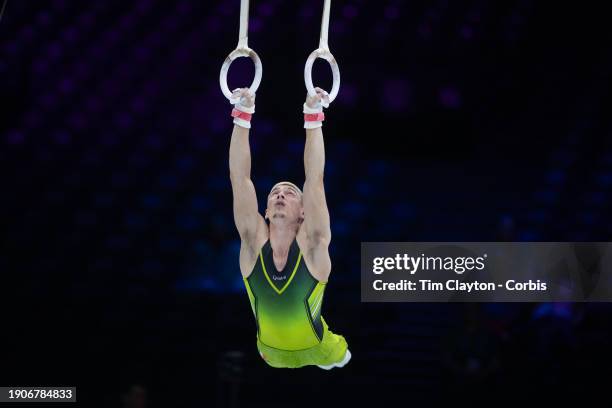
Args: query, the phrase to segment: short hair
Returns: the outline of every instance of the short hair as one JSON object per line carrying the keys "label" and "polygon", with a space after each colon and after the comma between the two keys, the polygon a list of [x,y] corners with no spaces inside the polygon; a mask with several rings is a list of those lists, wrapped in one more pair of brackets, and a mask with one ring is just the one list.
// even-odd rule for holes
{"label": "short hair", "polygon": [[303,198],[303,194],[301,189],[296,185],[295,184],[288,181],[282,181],[277,183],[271,188],[270,193],[275,188],[280,185],[287,185],[291,186],[295,189],[296,189],[299,194],[300,198]]}

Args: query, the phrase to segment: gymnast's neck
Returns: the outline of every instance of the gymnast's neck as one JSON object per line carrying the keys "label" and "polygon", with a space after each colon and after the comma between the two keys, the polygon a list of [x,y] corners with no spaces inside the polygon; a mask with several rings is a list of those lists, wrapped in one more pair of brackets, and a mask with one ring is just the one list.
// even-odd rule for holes
{"label": "gymnast's neck", "polygon": [[279,256],[283,256],[287,255],[293,241],[296,237],[300,224],[295,223],[289,224],[281,223],[280,225],[276,223],[270,223],[269,230],[269,238],[273,253]]}

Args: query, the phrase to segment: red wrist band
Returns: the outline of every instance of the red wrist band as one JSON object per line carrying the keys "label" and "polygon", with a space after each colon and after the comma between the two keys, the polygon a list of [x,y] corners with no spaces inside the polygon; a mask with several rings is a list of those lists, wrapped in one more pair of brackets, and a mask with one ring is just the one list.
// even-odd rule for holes
{"label": "red wrist band", "polygon": [[321,113],[308,114],[304,114],[304,121],[323,121],[325,117],[323,112],[319,112]]}
{"label": "red wrist band", "polygon": [[247,121],[251,121],[252,115],[252,114],[244,112],[241,111],[235,108],[234,108],[231,113],[232,118],[233,117],[242,119]]}

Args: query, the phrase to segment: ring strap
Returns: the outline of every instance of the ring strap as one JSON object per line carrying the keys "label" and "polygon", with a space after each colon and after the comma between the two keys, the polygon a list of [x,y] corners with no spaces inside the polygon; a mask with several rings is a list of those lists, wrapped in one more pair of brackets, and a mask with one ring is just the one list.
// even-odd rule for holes
{"label": "ring strap", "polygon": [[324,7],[322,19],[320,38],[319,48],[328,50],[328,35],[329,27],[330,5],[330,0],[324,0]]}
{"label": "ring strap", "polygon": [[248,48],[248,31],[249,9],[249,0],[241,0],[240,17],[239,35],[239,39],[237,48]]}

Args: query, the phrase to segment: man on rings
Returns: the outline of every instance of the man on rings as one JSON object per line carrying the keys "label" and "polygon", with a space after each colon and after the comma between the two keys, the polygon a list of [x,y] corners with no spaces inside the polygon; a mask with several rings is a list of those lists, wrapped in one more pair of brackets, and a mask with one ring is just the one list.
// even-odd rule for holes
{"label": "man on rings", "polygon": [[313,364],[325,369],[344,366],[352,358],[344,336],[332,333],[321,314],[324,292],[331,270],[331,262],[328,249],[331,240],[330,219],[326,201],[323,179],[324,172],[323,107],[329,105],[329,95],[317,87],[315,97],[308,96],[303,106],[306,134],[304,157],[305,177],[303,192],[294,183],[282,181],[273,186],[268,196],[264,217],[259,213],[255,189],[250,177],[251,159],[249,141],[250,120],[255,111],[255,95],[247,88],[240,88],[233,91],[233,96],[240,99],[232,111],[234,122],[229,154],[230,176],[232,186],[234,219],[241,241],[239,265],[257,325],[257,346],[261,356],[272,367],[295,368]]}

